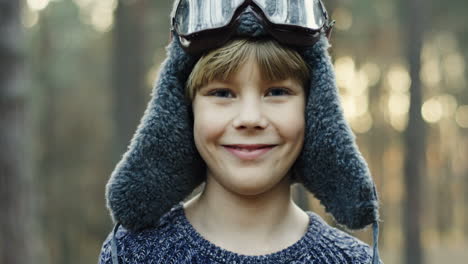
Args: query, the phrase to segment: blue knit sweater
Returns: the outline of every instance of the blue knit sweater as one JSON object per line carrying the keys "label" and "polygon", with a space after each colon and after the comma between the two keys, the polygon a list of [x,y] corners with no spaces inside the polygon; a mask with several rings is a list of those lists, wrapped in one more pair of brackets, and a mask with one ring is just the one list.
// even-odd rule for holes
{"label": "blue knit sweater", "polygon": [[[208,241],[197,232],[187,219],[183,207],[183,203],[179,203],[161,218],[158,228],[149,229],[139,232],[131,232],[121,227],[117,231],[116,235],[119,263],[124,264],[188,263],[193,264],[224,263],[251,264],[292,263],[296,264],[309,263],[319,264],[324,263],[371,263],[372,257],[372,251],[370,247],[356,238],[328,225],[315,213],[307,211],[310,219],[307,232],[299,241],[283,250],[270,254],[258,256],[247,256],[225,250]],[[111,232],[103,244],[98,264],[111,264]]]}

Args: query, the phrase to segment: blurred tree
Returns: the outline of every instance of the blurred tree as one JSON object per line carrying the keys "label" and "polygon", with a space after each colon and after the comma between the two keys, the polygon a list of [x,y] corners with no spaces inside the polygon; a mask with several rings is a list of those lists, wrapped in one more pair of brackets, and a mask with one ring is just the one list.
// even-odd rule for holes
{"label": "blurred tree", "polygon": [[410,92],[410,101],[408,125],[405,134],[405,157],[404,172],[406,201],[404,204],[404,211],[403,215],[404,221],[405,263],[410,264],[419,264],[424,263],[421,242],[422,208],[422,183],[421,179],[424,175],[425,147],[426,128],[421,115],[422,99],[422,91],[420,75],[421,65],[421,53],[423,41],[424,26],[424,1],[420,0],[411,0],[405,5],[406,11],[407,33],[406,38],[407,56],[409,64],[409,72],[411,81]]}
{"label": "blurred tree", "polygon": [[145,20],[147,4],[147,0],[140,0],[136,1],[119,1],[115,14],[113,49],[113,80],[112,84],[113,90],[115,122],[114,137],[115,142],[113,151],[116,156],[120,156],[124,153],[130,139],[133,134],[146,105],[148,94],[145,86],[147,67],[145,60],[147,53],[145,45]]}
{"label": "blurred tree", "polygon": [[30,158],[27,148],[30,141],[28,137],[30,128],[27,121],[27,112],[28,108],[27,91],[22,82],[24,71],[24,57],[22,29],[20,23],[20,1],[14,0],[0,0],[0,145],[2,149],[0,153],[0,209],[2,213],[0,219],[0,263],[13,264],[33,263],[32,252],[33,247],[31,243],[33,239],[27,235],[33,235],[30,230],[31,224],[31,200]]}

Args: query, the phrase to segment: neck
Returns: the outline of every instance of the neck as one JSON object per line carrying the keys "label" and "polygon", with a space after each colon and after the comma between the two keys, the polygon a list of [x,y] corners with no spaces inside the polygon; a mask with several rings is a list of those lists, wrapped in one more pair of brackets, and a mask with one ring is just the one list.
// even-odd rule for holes
{"label": "neck", "polygon": [[[292,200],[289,180],[287,176],[272,188],[259,194],[251,195],[244,195],[227,190],[209,177],[202,193],[195,197],[184,205],[187,217],[194,227],[207,239],[217,244],[239,251],[246,251],[237,246],[248,241],[255,243],[269,243],[269,241],[279,241],[278,238],[283,241],[285,245],[276,245],[280,248],[293,243],[299,239],[306,231],[308,223],[308,216]],[[226,241],[228,237],[232,241]]]}

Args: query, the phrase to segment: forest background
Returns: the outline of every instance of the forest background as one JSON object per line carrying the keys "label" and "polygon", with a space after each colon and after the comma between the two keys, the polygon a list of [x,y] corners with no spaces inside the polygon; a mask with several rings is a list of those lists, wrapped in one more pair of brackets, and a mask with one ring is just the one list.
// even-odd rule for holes
{"label": "forest background", "polygon": [[[169,16],[172,0],[0,0],[0,264],[22,263],[61,264],[96,263],[102,243],[112,228],[112,222],[105,205],[105,185],[113,169],[124,153],[146,106],[169,40]],[[380,248],[384,263],[466,263],[468,252],[468,93],[466,73],[466,59],[468,55],[468,2],[464,0],[398,0],[324,0],[325,4],[336,24],[332,37],[331,56],[336,69],[337,81],[346,117],[356,135],[359,147],[368,162],[381,197],[381,213]],[[313,196],[299,187],[294,190],[295,199],[304,209],[316,211],[334,226],[333,222]],[[372,243],[371,229],[352,233],[368,243]]]}

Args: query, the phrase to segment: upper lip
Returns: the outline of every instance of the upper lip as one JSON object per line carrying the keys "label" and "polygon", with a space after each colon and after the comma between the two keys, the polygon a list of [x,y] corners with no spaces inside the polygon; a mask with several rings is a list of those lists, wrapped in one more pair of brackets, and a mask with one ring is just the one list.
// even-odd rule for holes
{"label": "upper lip", "polygon": [[260,148],[276,146],[276,144],[231,144],[227,145],[223,145],[223,146],[230,147],[234,147],[248,149],[256,149]]}

